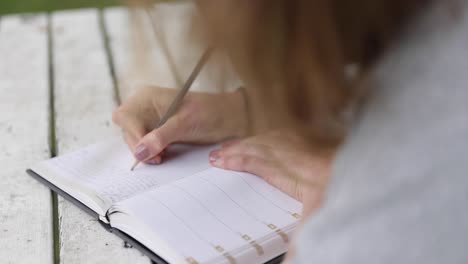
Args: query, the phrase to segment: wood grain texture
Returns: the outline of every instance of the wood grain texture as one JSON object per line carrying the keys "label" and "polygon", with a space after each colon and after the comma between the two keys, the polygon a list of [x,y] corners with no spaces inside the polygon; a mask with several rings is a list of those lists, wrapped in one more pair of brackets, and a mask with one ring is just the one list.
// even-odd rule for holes
{"label": "wood grain texture", "polygon": [[[116,73],[121,94],[124,99],[141,87],[148,84],[172,88],[179,88],[192,71],[204,48],[190,39],[191,19],[196,9],[189,1],[180,3],[165,3],[155,5],[152,11],[156,32],[151,24],[150,18],[143,9],[130,11],[124,8],[110,8],[105,10],[104,14],[106,26],[108,30],[111,49],[115,63]],[[225,90],[233,90],[241,85],[227,59],[216,52],[197,78],[190,91],[200,91],[215,92]],[[174,64],[176,72],[170,67]]]}
{"label": "wood grain texture", "polygon": [[156,83],[161,86],[166,87],[175,87],[177,83],[173,73],[170,68],[162,49],[155,39],[150,25],[144,10],[130,10],[123,8],[111,8],[104,11],[104,22],[108,33],[111,52],[114,59],[114,65],[119,88],[122,99],[126,98],[136,89],[143,86]]}
{"label": "wood grain texture", "polygon": [[0,162],[1,166],[0,175],[0,263],[53,263],[53,250],[51,192],[26,174],[25,169],[33,164],[50,156],[48,141],[49,126],[48,121],[48,93],[49,89],[48,72],[46,20],[44,15],[18,16],[2,17],[0,23]]}
{"label": "wood grain texture", "polygon": [[[163,3],[155,5],[153,9],[153,18],[156,24],[159,28],[160,37],[158,41],[161,47],[167,47],[168,57],[172,58],[182,80],[185,81],[192,71],[194,67],[209,43],[200,43],[194,40],[192,34],[193,27],[192,23],[193,17],[197,15],[197,9],[193,2],[186,1],[182,1],[177,3]],[[216,92],[233,90],[242,85],[229,62],[228,58],[221,53],[215,51],[210,60],[195,81],[191,90],[193,91]]]}
{"label": "wood grain texture", "polygon": [[[119,131],[112,125],[111,114],[116,105],[113,86],[98,17],[98,10],[81,10],[65,12],[54,13],[52,17],[53,39],[53,50],[55,77],[55,87],[56,131],[58,154],[63,154],[109,137],[118,135]],[[124,242],[120,239],[104,230],[95,219],[94,220],[72,204],[60,198],[59,202],[60,236],[60,258],[62,263],[149,263],[148,259],[134,249],[124,248]]]}

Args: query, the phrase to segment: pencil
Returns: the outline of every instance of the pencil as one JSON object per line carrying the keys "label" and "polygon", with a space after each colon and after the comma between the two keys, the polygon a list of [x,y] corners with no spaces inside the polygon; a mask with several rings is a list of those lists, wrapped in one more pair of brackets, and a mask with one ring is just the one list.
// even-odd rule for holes
{"label": "pencil", "polygon": [[[213,48],[208,48],[202,55],[195,67],[189,76],[181,90],[177,94],[166,112],[161,118],[153,129],[156,129],[165,124],[169,118],[176,113],[181,104],[183,99],[192,85],[194,81],[199,74],[201,70],[206,63],[210,56]],[[136,160],[131,168],[132,172],[140,162],[139,160]]]}

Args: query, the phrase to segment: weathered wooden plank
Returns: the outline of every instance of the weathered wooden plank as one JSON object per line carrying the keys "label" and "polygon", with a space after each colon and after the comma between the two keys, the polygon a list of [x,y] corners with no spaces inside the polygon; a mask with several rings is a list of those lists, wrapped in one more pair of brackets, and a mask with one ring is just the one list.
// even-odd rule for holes
{"label": "weathered wooden plank", "polygon": [[[155,39],[151,26],[144,10],[130,10],[123,8],[112,8],[104,11],[105,25],[108,33],[111,50],[115,64],[116,74],[121,95],[123,99],[127,98],[137,87],[156,83],[161,86],[166,87],[175,87],[177,83],[174,74],[171,70],[168,62],[163,50]],[[132,31],[131,29],[137,29]]]}
{"label": "weathered wooden plank", "polygon": [[[54,13],[52,17],[55,83],[56,134],[59,154],[63,154],[108,137],[118,134],[118,130],[111,125],[111,114],[116,105],[113,95],[113,87],[99,22],[97,10],[81,10],[77,11]],[[60,199],[59,204],[60,228],[60,258],[62,263],[149,263],[148,259],[134,249],[126,249],[122,240],[107,232],[93,219],[65,200]]]}
{"label": "weathered wooden plank", "polygon": [[[169,52],[184,81],[187,78],[206,47],[195,42],[191,39],[192,19],[197,10],[193,2],[187,1],[183,1],[178,3],[163,3],[155,5],[153,9],[153,19],[159,27],[162,38],[161,42],[165,42]],[[192,91],[206,91],[213,92],[236,89],[242,84],[238,79],[227,58],[219,53],[215,52],[210,61],[204,68],[191,88]]]}
{"label": "weathered wooden plank", "polygon": [[46,188],[25,174],[25,169],[34,163],[49,158],[48,133],[49,129],[48,116],[48,94],[49,88],[48,69],[46,19],[44,15],[16,16],[2,17],[0,23],[0,159],[1,168],[0,177],[0,263],[53,263],[53,248],[51,192]]}
{"label": "weathered wooden plank", "polygon": [[[111,49],[114,56],[115,66],[121,95],[124,99],[142,85],[151,84],[166,87],[180,87],[181,82],[185,81],[202,53],[203,49],[191,41],[189,32],[192,14],[195,10],[194,6],[190,2],[157,4],[152,11],[152,16],[157,33],[154,32],[150,19],[145,10],[130,11],[123,8],[107,8],[104,13],[106,26],[108,30]],[[217,91],[237,88],[240,84],[226,59],[215,53],[214,58],[222,64],[210,62],[204,69],[193,85],[191,91]],[[177,73],[172,72],[170,58],[175,65]]]}

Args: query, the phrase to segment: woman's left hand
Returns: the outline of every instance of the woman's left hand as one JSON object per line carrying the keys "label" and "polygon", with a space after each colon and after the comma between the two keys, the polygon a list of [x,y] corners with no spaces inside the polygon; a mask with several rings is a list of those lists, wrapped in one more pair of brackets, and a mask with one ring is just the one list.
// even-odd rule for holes
{"label": "woman's left hand", "polygon": [[240,140],[234,140],[223,145],[221,148],[210,153],[210,163],[214,166],[223,169],[246,172],[259,176],[269,183],[303,203],[303,216],[307,216],[314,212],[321,204],[323,195],[330,175],[330,166],[332,154],[324,155],[318,155],[318,152],[314,152],[304,138],[291,131],[281,130]]}

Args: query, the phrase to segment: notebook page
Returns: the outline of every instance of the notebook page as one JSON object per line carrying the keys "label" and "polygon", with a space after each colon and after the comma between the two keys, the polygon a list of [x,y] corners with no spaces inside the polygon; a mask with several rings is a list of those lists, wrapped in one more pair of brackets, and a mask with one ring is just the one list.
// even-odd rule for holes
{"label": "notebook page", "polygon": [[209,151],[215,146],[208,147],[181,145],[176,145],[168,148],[164,163],[156,166],[141,164],[133,171],[129,170],[134,161],[134,157],[123,142],[119,139],[114,139],[103,143],[96,144],[62,156],[43,162],[42,166],[45,166],[56,175],[59,175],[96,192],[100,196],[108,200],[112,203],[121,201],[151,188],[162,185],[204,170],[210,167],[208,160]]}
{"label": "notebook page", "polygon": [[[152,245],[152,241],[163,241],[171,248],[176,251],[189,262],[198,263],[213,262],[240,263],[249,262],[249,263],[266,261],[284,252],[292,232],[299,219],[302,208],[300,203],[253,175],[212,168],[194,175],[178,180],[156,189],[154,189],[117,204],[111,208],[111,212],[124,212],[125,214],[110,214],[112,225],[119,229],[124,228],[129,234],[148,242],[147,246],[158,254],[159,244]],[[145,232],[140,231],[140,226],[144,226]],[[126,220],[121,219],[122,215],[127,216]]]}

